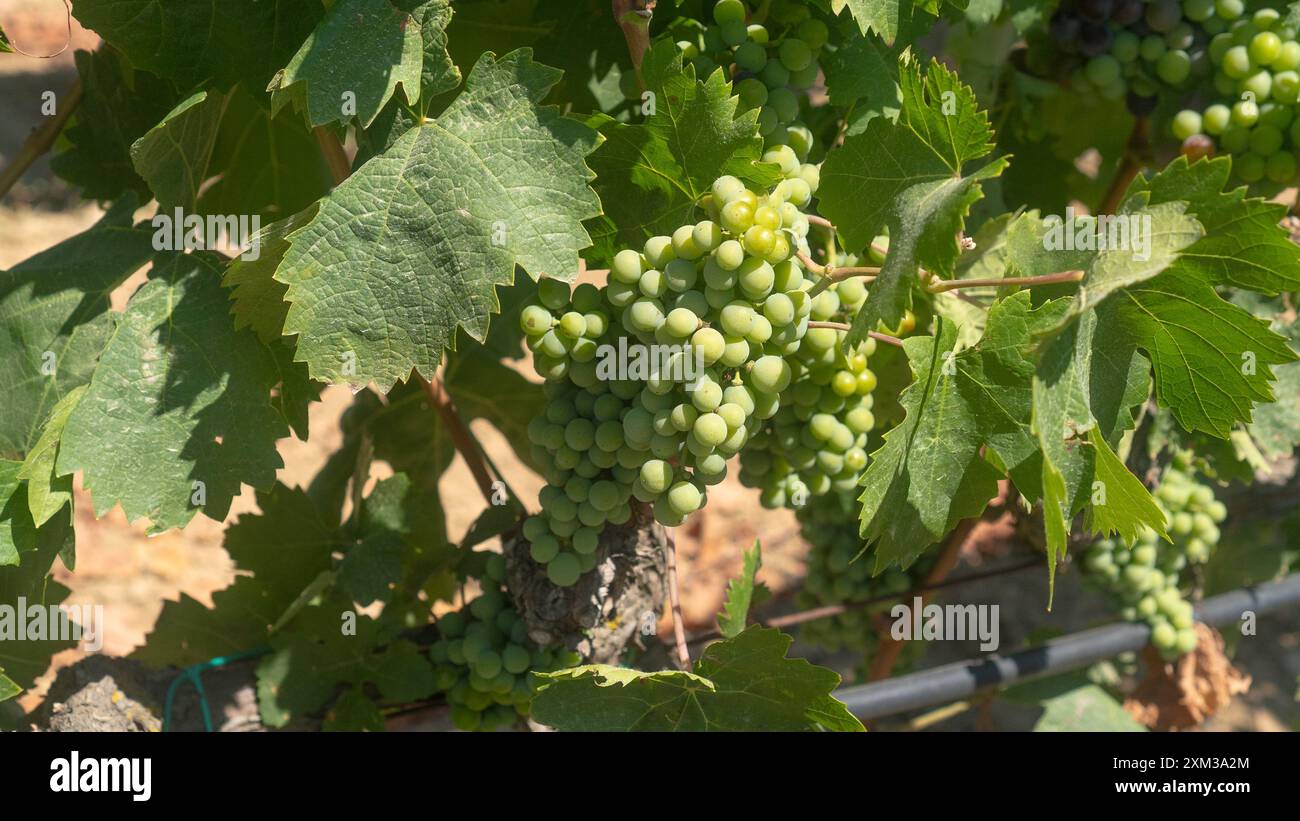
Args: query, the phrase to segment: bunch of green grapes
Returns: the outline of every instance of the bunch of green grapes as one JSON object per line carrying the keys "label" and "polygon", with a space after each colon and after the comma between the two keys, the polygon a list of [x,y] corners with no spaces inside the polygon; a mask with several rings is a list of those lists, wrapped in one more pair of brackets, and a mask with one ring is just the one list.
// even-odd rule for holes
{"label": "bunch of green grapes", "polygon": [[532,671],[546,672],[576,665],[581,661],[576,653],[537,648],[528,638],[524,622],[501,587],[505,574],[505,561],[499,553],[489,558],[483,592],[461,610],[444,614],[436,623],[441,638],[429,649],[438,691],[446,694],[454,725],[463,731],[488,730],[509,726],[529,713],[533,693],[529,675]]}
{"label": "bunch of green grapes", "polygon": [[[792,376],[789,386],[782,392],[780,409],[754,437],[741,458],[741,482],[761,489],[760,500],[765,507],[801,507],[810,496],[821,496],[833,490],[851,492],[867,463],[866,438],[875,425],[872,395],[878,380],[867,364],[877,345],[872,338],[846,353],[844,346],[845,331],[828,328],[810,328],[790,360]],[[861,281],[850,279],[834,285],[811,299],[811,319],[829,321],[845,311],[853,315],[866,300],[867,292]]]}
{"label": "bunch of green grapes", "polygon": [[1087,577],[1113,597],[1121,607],[1121,613],[1125,620],[1146,622],[1152,628],[1152,642],[1166,658],[1172,659],[1196,649],[1197,637],[1193,627],[1193,606],[1183,593],[1181,579],[1189,565],[1203,564],[1208,560],[1220,537],[1219,524],[1226,516],[1226,507],[1214,497],[1213,488],[1196,480],[1189,469],[1190,458],[1183,453],[1166,473],[1154,495],[1166,517],[1172,542],[1166,542],[1148,528],[1130,548],[1112,539],[1102,539],[1092,545],[1084,556],[1083,565]]}
{"label": "bunch of green grapes", "polygon": [[1284,24],[1280,12],[1266,7],[1246,16],[1241,0],[1221,0],[1215,7],[1218,16],[1209,19],[1226,21],[1228,29],[1215,34],[1208,47],[1208,58],[1215,68],[1214,87],[1221,97],[1199,111],[1189,108],[1177,113],[1171,123],[1172,134],[1186,144],[1214,142],[1219,149],[1234,155],[1233,170],[1242,181],[1252,183],[1265,179],[1278,184],[1291,183],[1297,172],[1295,150],[1300,147],[1300,119],[1295,118],[1300,98],[1300,44],[1295,27]]}
{"label": "bunch of green grapes", "polygon": [[[852,492],[838,491],[813,499],[797,512],[803,538],[812,546],[806,560],[807,571],[797,602],[800,608],[807,609],[848,602],[858,602],[884,596],[899,596],[920,585],[934,563],[934,551],[929,552],[905,570],[894,565],[873,578],[873,561],[870,556],[857,558],[862,548],[858,518],[860,508]],[[897,600],[890,600],[807,623],[800,628],[801,639],[831,651],[852,650],[868,655],[875,649],[879,635],[871,621],[875,614],[889,612]]]}
{"label": "bunch of green grapes", "polygon": [[1125,99],[1134,115],[1146,115],[1155,109],[1157,92],[1166,87],[1182,88],[1193,75],[1204,72],[1204,49],[1209,36],[1226,28],[1226,22],[1215,14],[1215,0],[1127,0],[1064,0],[1049,21],[1049,32],[1056,47],[1084,59],[1071,77],[1071,88],[1081,93],[1094,93],[1107,100]]}
{"label": "bunch of green grapes", "polygon": [[752,16],[743,0],[718,0],[713,9],[713,24],[677,43],[684,57],[695,66],[697,76],[703,79],[719,67],[729,70],[744,110],[759,108],[759,128],[767,145],[788,145],[805,161],[814,145],[812,134],[802,122],[800,104],[806,102],[807,89],[815,83],[820,72],[819,55],[831,36],[826,24],[812,16],[807,6],[794,0],[779,0],[772,4],[764,24],[746,21]]}
{"label": "bunch of green grapes", "polygon": [[[725,479],[728,459],[741,451],[759,421],[773,418],[793,374],[788,358],[800,350],[813,305],[795,252],[806,245],[808,222],[802,210],[814,192],[789,147],[780,147],[786,178],[762,195],[730,175],[718,178],[701,204],[705,219],[649,239],[641,250],[624,249],[614,257],[607,284],[600,288],[588,283],[573,289],[559,280],[540,280],[537,301],[523,309],[520,320],[538,371],[548,382],[546,414],[531,421],[527,432],[548,484],[540,497],[542,511],[522,525],[534,559],[546,566],[549,579],[558,586],[571,586],[596,563],[595,552],[604,525],[628,521],[634,501],[649,505],[659,523],[674,527],[706,503],[707,488]],[[638,357],[648,368],[634,372]]]}

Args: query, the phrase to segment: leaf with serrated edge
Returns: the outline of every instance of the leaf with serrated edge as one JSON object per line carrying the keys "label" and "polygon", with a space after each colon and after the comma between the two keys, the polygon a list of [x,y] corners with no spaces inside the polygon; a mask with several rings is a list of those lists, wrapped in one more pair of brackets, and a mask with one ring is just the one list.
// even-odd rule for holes
{"label": "leaf with serrated edge", "polygon": [[841,678],[835,673],[802,660],[785,658],[792,639],[776,629],[752,627],[734,637],[708,646],[691,673],[679,671],[643,672],[606,665],[592,665],[536,675],[542,687],[534,698],[532,716],[539,722],[565,731],[805,731],[817,727],[862,730],[861,725],[839,702],[837,712],[827,700]]}
{"label": "leaf with serrated edge", "polygon": [[439,118],[405,134],[387,152],[368,161],[324,200],[315,219],[290,237],[292,245],[274,276],[289,287],[285,334],[298,334],[297,358],[308,363],[313,379],[362,385],[374,380],[385,392],[415,369],[430,377],[458,327],[482,341],[492,313],[500,309],[495,287],[513,282],[516,263],[535,277],[544,274],[570,280],[578,270],[578,252],[591,242],[580,221],[599,212],[584,157],[596,145],[597,135],[585,126],[537,104],[557,78],[557,72],[533,62],[527,49],[499,58],[487,53],[474,68],[461,94]]}
{"label": "leaf with serrated edge", "polygon": [[[423,43],[419,21],[398,9],[387,0],[337,0],[271,86],[273,110],[277,112],[290,100],[304,99],[307,118],[312,127],[348,121],[355,115],[363,127],[369,125],[401,86],[407,104],[419,102],[423,61]],[[344,110],[350,101],[355,110]]]}
{"label": "leaf with serrated edge", "polygon": [[207,179],[210,162],[229,96],[199,91],[182,101],[158,124],[132,145],[131,156],[136,170],[149,185],[159,203],[161,214],[171,217],[173,209],[182,209],[186,214],[195,211],[201,188]]}
{"label": "leaf with serrated edge", "polygon": [[[166,254],[158,257],[149,280],[134,294],[107,345],[85,396],[72,412],[64,432],[57,463],[60,473],[83,470],[85,486],[93,493],[97,517],[120,502],[129,520],[148,516],[154,533],[186,525],[201,508],[212,519],[223,520],[242,482],[258,487],[271,486],[282,463],[274,444],[289,429],[269,398],[278,377],[269,354],[251,332],[234,330],[216,262],[204,254]],[[194,503],[198,482],[202,482],[203,504]]]}
{"label": "leaf with serrated edge", "polygon": [[1146,353],[1153,366],[1157,401],[1170,409],[1183,427],[1226,438],[1236,423],[1251,422],[1253,404],[1275,400],[1271,384],[1276,379],[1270,366],[1296,361],[1297,357],[1283,338],[1269,330],[1268,324],[1220,298],[1210,283],[1191,271],[1172,269],[1154,279],[1125,289],[1103,306],[1101,313],[1114,313],[1120,332]]}
{"label": "leaf with serrated edge", "polygon": [[153,253],[151,233],[131,227],[135,198],[129,195],[115,204],[103,218],[91,228],[23,262],[0,276],[0,332],[11,346],[0,360],[0,454],[24,454],[35,442],[42,426],[56,402],[72,389],[89,381],[113,326],[108,295],[147,261]]}
{"label": "leaf with serrated edge", "polygon": [[1104,502],[1096,502],[1088,508],[1087,524],[1093,535],[1117,535],[1127,544],[1133,544],[1145,528],[1150,528],[1164,537],[1166,525],[1165,516],[1150,493],[1137,477],[1133,475],[1119,459],[1095,426],[1087,434],[1087,441],[1095,450],[1095,482],[1100,483],[1105,493]]}
{"label": "leaf with serrated edge", "polygon": [[937,337],[912,337],[903,342],[915,380],[900,397],[907,417],[884,437],[884,443],[873,455],[861,479],[861,536],[874,548],[876,573],[895,562],[905,567],[965,518],[979,515],[998,490],[999,472],[981,457],[978,449],[985,438],[978,413],[960,394],[958,372],[951,362],[958,334],[952,323],[940,320]]}
{"label": "leaf with serrated edge", "polygon": [[58,474],[55,467],[59,443],[69,415],[86,390],[84,385],[76,388],[65,396],[55,405],[36,444],[28,454],[18,475],[22,479],[28,482],[29,508],[36,526],[41,526],[66,505],[72,502],[72,476]]}
{"label": "leaf with serrated edge", "polygon": [[273,74],[287,62],[324,13],[320,0],[184,0],[77,0],[71,11],[78,21],[128,58],[132,64],[188,87],[210,80],[224,90],[242,80],[247,88],[257,91],[265,89]]}
{"label": "leaf with serrated edge", "polygon": [[745,630],[751,606],[762,598],[765,590],[761,583],[755,578],[762,563],[760,542],[756,540],[752,548],[744,554],[742,569],[740,575],[729,582],[722,611],[718,617],[719,628],[724,638],[733,638]]}
{"label": "leaf with serrated edge", "polygon": [[851,345],[863,340],[882,320],[887,327],[896,327],[911,302],[919,267],[941,277],[951,276],[959,251],[957,238],[971,205],[982,196],[981,182],[997,177],[1007,165],[1006,157],[995,159],[965,175],[964,166],[992,151],[992,130],[971,89],[961,84],[956,75],[933,60],[924,76],[916,59],[906,54],[899,68],[903,104],[896,124],[879,117],[870,120],[865,131],[849,138],[829,153],[822,169],[818,195],[822,213],[833,222],[850,250],[864,249],[882,228],[889,227],[890,249],[869,300],[855,318],[849,340]]}

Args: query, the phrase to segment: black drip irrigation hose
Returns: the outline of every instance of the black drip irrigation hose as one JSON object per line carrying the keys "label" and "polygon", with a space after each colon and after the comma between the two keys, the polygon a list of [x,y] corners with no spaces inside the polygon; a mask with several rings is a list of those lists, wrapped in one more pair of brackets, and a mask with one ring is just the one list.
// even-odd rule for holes
{"label": "black drip irrigation hose", "polygon": [[[999,687],[1078,669],[1117,655],[1142,649],[1149,643],[1150,629],[1146,624],[1120,623],[1084,631],[1047,642],[1043,645],[1004,656],[995,655],[969,661],[950,664],[873,683],[842,688],[833,693],[858,719],[872,719],[930,706],[954,702],[990,688]],[[1214,627],[1235,622],[1247,611],[1262,614],[1300,603],[1300,573],[1277,581],[1235,590],[1205,600],[1195,607],[1196,619]]]}

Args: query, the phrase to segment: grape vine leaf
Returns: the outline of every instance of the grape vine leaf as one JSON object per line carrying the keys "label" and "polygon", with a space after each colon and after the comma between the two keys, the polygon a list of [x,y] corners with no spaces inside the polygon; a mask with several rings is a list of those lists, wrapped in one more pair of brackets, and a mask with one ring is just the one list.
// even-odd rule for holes
{"label": "grape vine leaf", "polygon": [[752,548],[744,553],[741,575],[729,582],[722,612],[718,615],[719,628],[724,638],[734,638],[745,630],[750,609],[768,596],[770,591],[762,583],[757,581],[756,575],[761,565],[761,546],[757,539]]}
{"label": "grape vine leaf", "polygon": [[671,41],[659,41],[647,53],[641,69],[646,88],[654,96],[655,110],[640,123],[621,123],[599,114],[591,120],[606,138],[590,159],[605,214],[591,227],[597,248],[589,257],[595,260],[610,258],[621,247],[640,248],[648,237],[667,233],[685,223],[694,222],[697,205],[717,177],[728,173],[758,185],[772,185],[781,177],[761,161],[763,142],[757,131],[758,109],[742,112],[723,71],[716,71],[701,81],[696,78],[694,66],[684,65],[680,50]]}
{"label": "grape vine leaf", "polygon": [[131,146],[131,158],[137,172],[148,184],[164,213],[179,209],[187,213],[195,211],[202,186],[206,180],[219,129],[229,99],[227,95],[198,91],[185,98],[156,125]]}
{"label": "grape vine leaf", "polygon": [[55,404],[36,443],[26,457],[18,476],[28,483],[27,492],[30,513],[36,526],[40,527],[65,506],[72,502],[72,476],[60,475],[56,470],[56,459],[60,440],[69,415],[84,393],[87,386],[83,385],[72,390]]}
{"label": "grape vine leaf", "polygon": [[268,89],[272,94],[272,110],[278,113],[290,101],[302,108],[311,126],[348,122],[354,115],[363,127],[370,125],[400,87],[407,104],[415,104],[420,98],[424,45],[419,21],[387,0],[336,0],[284,69],[276,74]]}
{"label": "grape vine leaf", "polygon": [[864,109],[893,117],[897,114],[899,103],[898,57],[875,36],[850,37],[835,51],[826,55],[823,60],[828,98],[833,105],[846,109],[852,106],[855,112]]}
{"label": "grape vine leaf", "polygon": [[425,654],[409,641],[395,640],[374,620],[364,616],[356,617],[355,636],[339,630],[340,615],[352,611],[353,604],[334,597],[303,612],[290,628],[272,637],[272,652],[259,663],[257,670],[259,707],[263,722],[272,727],[283,727],[323,708],[342,685],[360,686],[368,683],[375,684],[382,699],[398,703],[413,701],[430,696],[434,690],[433,669]]}
{"label": "grape vine leaf", "polygon": [[1228,158],[1204,159],[1190,165],[1185,157],[1179,157],[1152,177],[1138,176],[1130,189],[1128,197],[1147,196],[1151,205],[1179,201],[1186,202],[1188,213],[1204,226],[1204,236],[1179,254],[1178,269],[1196,271],[1217,285],[1229,285],[1270,295],[1300,289],[1300,255],[1280,223],[1287,210],[1283,204],[1246,196],[1246,188],[1228,189],[1231,162]]}
{"label": "grape vine leaf", "polygon": [[440,117],[403,135],[387,152],[368,161],[324,199],[314,220],[289,237],[292,245],[274,276],[288,287],[289,310],[284,333],[298,336],[297,358],[308,363],[312,378],[361,385],[374,381],[385,391],[415,370],[430,376],[459,327],[481,342],[499,302],[495,287],[513,282],[516,263],[535,277],[545,274],[569,280],[578,270],[578,252],[591,242],[581,220],[596,215],[599,206],[584,158],[595,146],[599,136],[586,126],[537,103],[559,76],[523,50],[499,58],[486,53],[469,75],[463,91]]}
{"label": "grape vine leaf", "polygon": [[322,727],[325,732],[382,732],[385,728],[384,717],[378,706],[365,694],[362,688],[355,686],[339,697],[326,714]]}
{"label": "grape vine leaf", "polygon": [[419,99],[414,104],[421,115],[427,115],[434,98],[457,87],[462,79],[459,69],[448,52],[448,40],[447,29],[453,17],[454,11],[450,0],[396,0],[397,7],[411,13],[419,24],[422,41],[422,66]]}
{"label": "grape vine leaf", "polygon": [[1094,535],[1118,535],[1127,545],[1136,542],[1144,527],[1148,527],[1167,538],[1165,515],[1141,481],[1124,465],[1101,434],[1097,426],[1087,431],[1086,440],[1095,451],[1095,478],[1096,492],[1104,489],[1105,495],[1096,499],[1088,508],[1087,525]]}
{"label": "grape vine leaf", "polygon": [[1043,710],[1033,728],[1034,732],[1146,732],[1146,728],[1135,720],[1106,690],[1090,682],[1083,674],[1073,673],[1013,686],[1004,691],[1003,697],[1014,703],[1035,705]]}
{"label": "grape vine leaf", "polygon": [[290,217],[312,205],[332,187],[332,178],[315,137],[291,111],[274,116],[260,105],[260,101],[241,87],[236,89],[229,98],[207,169],[208,183],[201,192],[196,204],[197,213],[212,215],[248,215],[255,220],[249,233],[256,233],[262,221],[274,221]]}
{"label": "grape vine leaf", "polygon": [[[17,477],[22,463],[0,459],[0,604],[8,608],[29,607],[52,607],[64,602],[70,591],[55,581],[49,574],[55,558],[61,552],[68,552],[74,539],[70,515],[54,516],[38,529],[31,518],[26,493],[27,484]],[[14,619],[0,620],[0,701],[17,695],[48,670],[51,657],[56,653],[75,645],[76,641],[64,640],[60,636],[77,635],[67,615],[59,610],[59,624],[49,626],[60,630],[57,636],[51,631],[43,638],[30,638],[14,635]]]}
{"label": "grape vine leaf", "polygon": [[1251,422],[1253,404],[1275,399],[1270,383],[1276,379],[1270,366],[1296,362],[1297,356],[1282,337],[1270,331],[1266,322],[1223,300],[1208,281],[1191,272],[1172,269],[1154,279],[1126,289],[1102,310],[1116,314],[1120,331],[1152,361],[1157,401],[1170,409],[1184,428],[1227,438],[1236,422]]}
{"label": "grape vine leaf", "polygon": [[13,49],[8,37],[1,25],[0,27],[0,53],[12,53]]}
{"label": "grape vine leaf", "polygon": [[25,454],[35,442],[41,427],[57,401],[77,386],[88,382],[114,325],[108,295],[153,255],[150,233],[132,227],[131,219],[136,204],[133,196],[125,196],[93,227],[40,253],[0,275],[0,334],[11,344],[0,365],[0,454]]}
{"label": "grape vine leaf", "polygon": [[1227,438],[1236,423],[1251,422],[1253,404],[1273,401],[1273,367],[1297,360],[1287,341],[1245,310],[1223,299],[1216,291],[1217,286],[1236,285],[1271,295],[1300,285],[1300,261],[1285,231],[1276,224],[1282,213],[1280,207],[1247,197],[1243,188],[1224,192],[1229,168],[1227,159],[1189,163],[1182,157],[1155,176],[1135,180],[1129,198],[1149,202],[1148,209],[1181,201],[1206,229],[1203,237],[1181,251],[1176,261],[1156,277],[1123,289],[1099,309],[1116,317],[1118,331],[1148,355],[1154,371],[1157,401],[1171,411],[1185,429]]}
{"label": "grape vine leaf", "polygon": [[821,728],[843,731],[862,731],[862,724],[830,695],[841,679],[838,674],[800,659],[786,658],[792,638],[775,629],[751,627],[734,637],[709,645],[695,665],[694,672],[673,671],[643,672],[606,665],[592,665],[536,675],[541,685],[533,701],[532,718],[563,731],[797,731]]}
{"label": "grape vine leaf", "polygon": [[325,10],[319,0],[224,0],[220,3],[202,0],[78,0],[72,13],[84,27],[97,33],[133,65],[190,88],[207,81],[224,90],[241,81],[250,89],[265,90],[274,73],[284,66],[315,26]]}
{"label": "grape vine leaf", "polygon": [[[1045,343],[1032,383],[1031,426],[1042,450],[1041,480],[1049,571],[1049,587],[1053,593],[1056,562],[1065,553],[1069,526],[1074,514],[1093,498],[1092,479],[1103,474],[1112,480],[1105,486],[1107,503],[1114,492],[1133,503],[1111,508],[1091,520],[1095,526],[1133,532],[1145,525],[1166,536],[1164,518],[1143,501],[1146,489],[1133,486],[1136,479],[1118,475],[1127,472],[1119,462],[1098,465],[1098,459],[1115,458],[1108,445],[1134,425],[1134,408],[1147,400],[1150,388],[1149,369],[1132,344],[1126,341],[1111,318],[1090,310]],[[1099,435],[1088,448],[1082,443],[1094,429]],[[1081,476],[1078,467],[1081,459],[1087,465]]]}
{"label": "grape vine leaf", "polygon": [[313,205],[290,217],[267,226],[256,234],[253,241],[258,250],[255,258],[236,257],[228,266],[223,276],[222,284],[229,289],[236,329],[249,328],[267,345],[281,338],[289,306],[285,299],[287,286],[275,279],[274,275],[290,246],[289,237],[293,232],[310,223],[318,209]]}
{"label": "grape vine leaf", "polygon": [[573,111],[590,112],[603,110],[598,92],[600,87],[616,75],[631,70],[626,42],[619,26],[613,18],[610,0],[455,0],[455,14],[448,28],[448,48],[454,61],[462,66],[470,65],[484,52],[506,53],[518,48],[532,48],[538,61],[564,70],[564,75],[549,92],[547,100]]}
{"label": "grape vine leaf", "polygon": [[953,324],[941,320],[935,337],[912,337],[902,342],[915,379],[900,398],[907,417],[884,437],[884,443],[874,453],[861,479],[861,536],[876,548],[876,573],[896,561],[905,567],[965,518],[979,515],[998,491],[999,472],[979,455],[983,436],[977,410],[961,396],[954,359],[957,331]]}
{"label": "grape vine leaf", "polygon": [[406,519],[406,501],[410,492],[411,480],[403,474],[397,474],[377,483],[362,504],[361,532],[353,543],[347,546],[338,577],[340,587],[359,604],[366,607],[376,601],[387,601],[395,584],[399,581],[408,549],[404,538],[409,531]]}
{"label": "grape vine leaf", "polygon": [[128,518],[149,517],[151,533],[186,525],[200,509],[216,521],[224,518],[242,482],[258,487],[271,486],[282,463],[274,444],[289,429],[269,398],[279,376],[270,355],[251,332],[233,330],[226,293],[219,285],[219,265],[206,254],[165,254],[157,257],[149,279],[133,296],[105,348],[86,395],[73,411],[64,431],[57,462],[61,474],[83,469],[85,486],[93,492],[97,517],[120,502]]}
{"label": "grape vine leaf", "polygon": [[342,538],[334,527],[326,523],[304,490],[277,483],[268,490],[256,493],[260,512],[243,514],[225,531],[224,546],[240,572],[232,585],[213,594],[212,609],[185,594],[179,601],[167,601],[144,645],[134,652],[133,657],[150,664],[187,666],[217,656],[243,651],[266,643],[272,626],[281,623],[300,598],[331,565],[333,552],[342,546]]}
{"label": "grape vine leaf", "polygon": [[341,547],[339,533],[324,522],[314,504],[302,488],[291,488],[277,482],[268,490],[256,492],[259,513],[242,515],[225,531],[224,546],[239,570],[248,572],[278,601],[291,601],[321,572],[331,568],[333,552]]}
{"label": "grape vine leaf", "polygon": [[[1296,444],[1300,442],[1300,362],[1293,362],[1276,368],[1277,380],[1274,387],[1277,398],[1274,402],[1258,406],[1254,412],[1253,419],[1248,428],[1251,436],[1266,457],[1274,459],[1291,454]],[[1273,328],[1288,339],[1293,350],[1300,351],[1300,322],[1293,321],[1288,325]]]}
{"label": "grape vine leaf", "polygon": [[969,208],[982,196],[981,183],[997,177],[1009,163],[1005,157],[992,159],[965,175],[963,167],[991,152],[993,132],[971,89],[961,84],[956,75],[934,60],[923,76],[918,60],[905,54],[899,66],[902,106],[896,123],[880,117],[872,119],[862,133],[846,138],[842,145],[830,151],[823,166],[818,194],[822,213],[835,224],[848,249],[864,249],[882,228],[889,227],[891,248],[872,288],[872,298],[855,318],[849,343],[861,342],[881,322],[895,328],[910,304],[921,266],[937,276],[951,276],[959,251],[957,238]]}
{"label": "grape vine leaf", "polygon": [[941,6],[947,3],[963,9],[966,5],[966,0],[889,0],[831,0],[831,9],[837,16],[847,8],[864,36],[871,32],[878,33],[887,44],[892,45],[900,33],[924,24],[925,19],[921,17],[922,13],[932,17],[938,14]]}
{"label": "grape vine leaf", "polygon": [[58,175],[79,188],[84,199],[115,200],[126,192],[134,192],[141,201],[146,201],[152,196],[147,184],[136,171],[131,159],[131,146],[166,116],[179,100],[180,95],[172,84],[146,71],[131,69],[116,52],[110,49],[76,51],[75,60],[83,91],[83,97],[72,122],[63,132],[60,151],[50,159],[51,169]]}

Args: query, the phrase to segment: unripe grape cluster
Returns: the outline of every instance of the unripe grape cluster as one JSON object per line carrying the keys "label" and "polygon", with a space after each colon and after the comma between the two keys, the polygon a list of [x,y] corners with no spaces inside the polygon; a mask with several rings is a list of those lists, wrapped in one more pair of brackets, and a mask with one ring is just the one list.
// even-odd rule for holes
{"label": "unripe grape cluster", "polygon": [[1084,61],[1071,77],[1072,88],[1082,93],[1093,93],[1110,100],[1126,99],[1132,113],[1140,115],[1150,114],[1156,105],[1156,95],[1162,86],[1182,87],[1194,73],[1206,74],[1205,47],[1210,35],[1225,28],[1226,23],[1214,15],[1214,0],[1071,0],[1064,0],[1048,22],[1050,35],[1060,49],[1078,54]]}
{"label": "unripe grape cluster", "polygon": [[[860,509],[852,492],[834,492],[813,499],[797,512],[803,538],[811,547],[806,559],[806,575],[796,601],[801,610],[848,602],[859,602],[883,596],[899,596],[918,586],[935,561],[933,551],[928,552],[906,570],[893,565],[877,576],[872,576],[874,561],[870,556],[858,557],[863,546],[859,531],[858,513]],[[879,634],[873,622],[874,614],[887,613],[897,602],[890,600],[807,623],[800,628],[800,639],[830,651],[852,650],[869,656],[877,645]]]}
{"label": "unripe grape cluster", "polygon": [[1206,563],[1220,538],[1219,524],[1226,518],[1226,508],[1215,496],[1211,487],[1197,481],[1187,467],[1188,457],[1182,456],[1166,473],[1154,495],[1166,518],[1172,543],[1164,541],[1151,529],[1146,529],[1133,546],[1127,547],[1114,539],[1102,539],[1092,545],[1084,556],[1083,565],[1087,578],[1114,598],[1126,620],[1146,622],[1152,628],[1152,643],[1170,660],[1195,649],[1198,638],[1193,628],[1193,607],[1182,591],[1180,580],[1188,566]]}
{"label": "unripe grape cluster", "polygon": [[1300,43],[1295,26],[1275,8],[1260,8],[1249,13],[1241,0],[1066,0],[1052,16],[1048,31],[1059,49],[1079,54],[1085,61],[1071,76],[1070,86],[1078,92],[1115,100],[1125,97],[1134,115],[1151,115],[1162,92],[1190,98],[1196,106],[1180,109],[1168,123],[1168,132],[1182,143],[1182,152],[1193,159],[1217,152],[1234,155],[1233,173],[1244,183],[1267,181],[1281,185],[1294,181],[1297,169],[1296,150],[1300,148]]}
{"label": "unripe grape cluster", "polygon": [[[757,432],[741,457],[741,482],[761,489],[760,500],[765,507],[801,507],[810,496],[821,496],[833,490],[851,492],[867,463],[867,437],[875,425],[872,407],[877,378],[867,365],[878,343],[870,339],[848,352],[844,350],[845,331],[829,328],[810,328],[790,360],[792,379],[781,397],[781,407],[764,429]],[[854,315],[868,297],[862,282],[851,279],[835,284],[812,299],[811,319],[818,320],[838,319],[843,312]]]}
{"label": "unripe grape cluster", "polygon": [[1233,172],[1243,182],[1254,183],[1265,179],[1278,184],[1290,184],[1297,172],[1295,152],[1300,146],[1300,120],[1295,116],[1300,105],[1300,44],[1295,27],[1285,25],[1279,12],[1266,7],[1246,16],[1239,1],[1220,3],[1217,19],[1225,19],[1229,27],[1209,40],[1208,56],[1215,70],[1213,86],[1220,98],[1199,110],[1188,108],[1177,112],[1170,125],[1172,134],[1186,145],[1203,144],[1202,154],[1214,147],[1234,155]]}
{"label": "unripe grape cluster", "polygon": [[576,653],[537,648],[528,638],[524,622],[501,587],[506,572],[504,558],[494,553],[488,560],[483,592],[460,610],[444,614],[436,623],[440,638],[429,649],[437,690],[446,695],[454,725],[464,731],[491,730],[512,725],[521,717],[529,714],[533,691],[528,675],[533,671],[551,671],[576,665],[581,661]]}
{"label": "unripe grape cluster", "polygon": [[759,129],[767,145],[790,145],[801,160],[806,160],[813,146],[813,135],[801,121],[801,104],[820,73],[819,55],[831,36],[827,25],[812,15],[805,4],[791,0],[778,0],[772,6],[764,24],[747,22],[750,12],[743,0],[718,0],[713,9],[714,25],[707,25],[702,32],[686,32],[677,43],[685,58],[695,66],[697,76],[703,78],[719,67],[731,71],[735,90],[744,110],[759,108]]}
{"label": "unripe grape cluster", "polygon": [[[730,175],[718,178],[700,204],[706,218],[645,242],[643,249],[623,249],[614,258],[605,287],[584,283],[572,291],[559,280],[540,280],[537,301],[523,309],[520,319],[538,373],[546,379],[546,412],[528,425],[532,454],[548,483],[540,494],[541,512],[522,525],[532,555],[556,585],[571,586],[593,565],[604,525],[629,521],[636,503],[648,505],[659,523],[674,527],[706,503],[708,487],[725,479],[728,459],[740,452],[760,420],[770,419],[781,409],[779,396],[793,377],[788,358],[800,349],[813,308],[796,249],[805,248],[809,222],[801,210],[812,198],[813,187],[799,175],[791,152],[788,177],[761,195]],[[647,367],[633,371],[639,355]]]}

